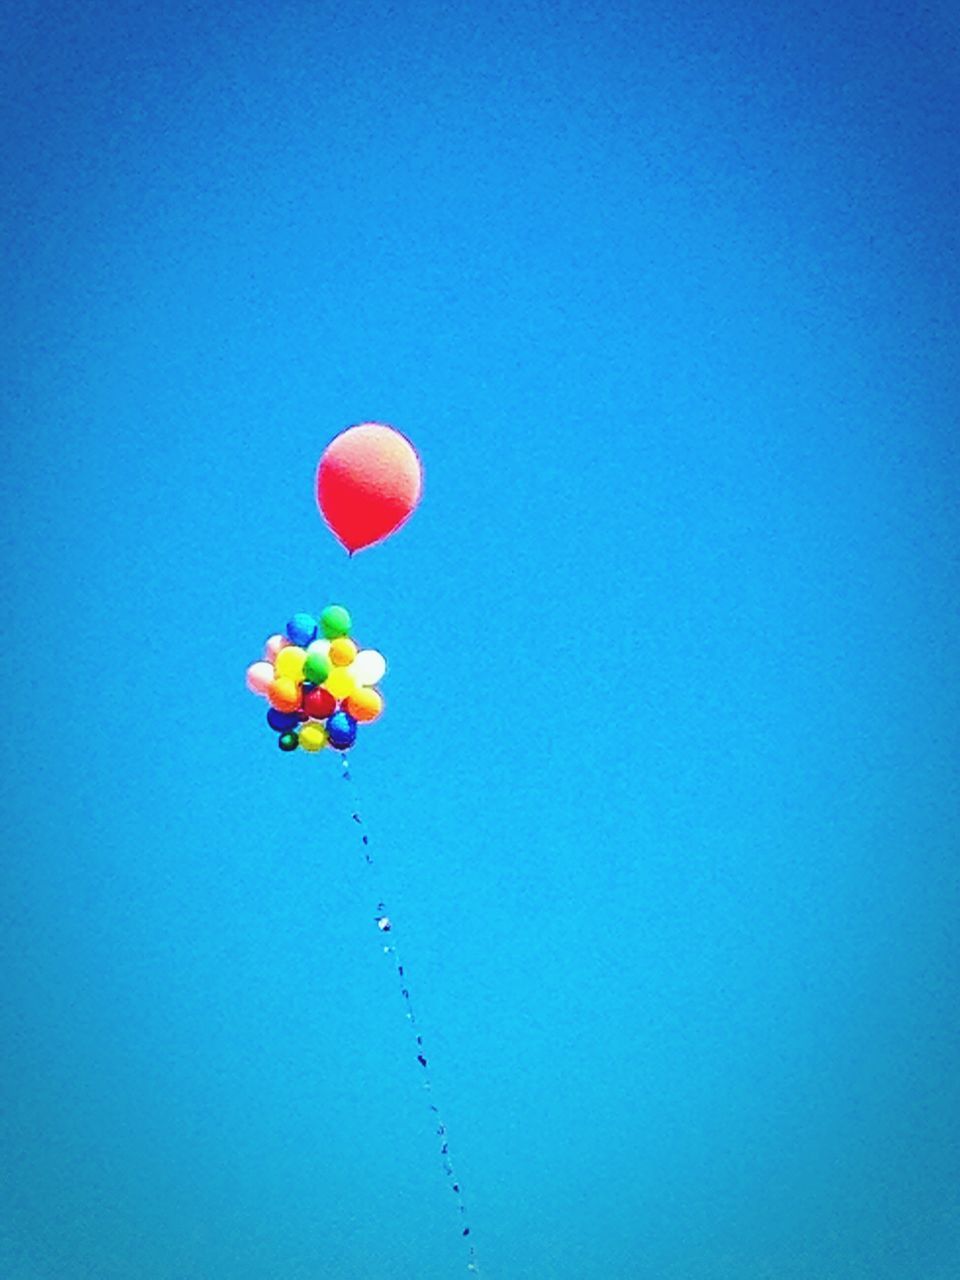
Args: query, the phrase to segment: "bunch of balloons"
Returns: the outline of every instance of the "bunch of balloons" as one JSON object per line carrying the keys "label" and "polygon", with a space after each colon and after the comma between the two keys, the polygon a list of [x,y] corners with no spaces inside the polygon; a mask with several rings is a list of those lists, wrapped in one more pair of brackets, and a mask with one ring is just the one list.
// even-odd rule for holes
{"label": "bunch of balloons", "polygon": [[376,686],[386,672],[384,655],[373,649],[361,650],[350,636],[352,623],[349,612],[341,605],[328,605],[317,618],[301,612],[293,616],[282,634],[273,635],[267,640],[263,659],[248,667],[246,675],[247,688],[268,700],[267,723],[279,735],[278,746],[287,753],[298,748],[313,753],[327,746],[346,752],[355,742],[358,724],[375,721],[383,710],[383,699]]}

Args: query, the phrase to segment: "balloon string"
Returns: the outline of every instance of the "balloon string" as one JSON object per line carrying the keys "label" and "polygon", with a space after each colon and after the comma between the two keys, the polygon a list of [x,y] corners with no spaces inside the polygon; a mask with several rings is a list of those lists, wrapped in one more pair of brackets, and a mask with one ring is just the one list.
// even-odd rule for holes
{"label": "balloon string", "polygon": [[[447,1127],[434,1100],[434,1089],[424,1045],[409,989],[407,972],[394,937],[395,926],[383,900],[378,900],[374,921],[381,933],[391,939],[382,946],[383,953],[391,960],[398,980],[406,1018],[414,1034],[417,1061],[421,1069],[421,1077],[438,1139],[443,1170],[449,1184],[456,1197],[461,1224],[461,1236],[466,1240],[468,1253],[467,1271],[479,1276],[480,1268],[473,1242],[460,1180],[456,1174],[450,1154]],[[356,800],[356,789],[349,766],[348,755],[345,751],[342,755],[342,777],[351,790],[351,817],[361,834],[361,845],[365,866],[374,867],[368,836]]]}

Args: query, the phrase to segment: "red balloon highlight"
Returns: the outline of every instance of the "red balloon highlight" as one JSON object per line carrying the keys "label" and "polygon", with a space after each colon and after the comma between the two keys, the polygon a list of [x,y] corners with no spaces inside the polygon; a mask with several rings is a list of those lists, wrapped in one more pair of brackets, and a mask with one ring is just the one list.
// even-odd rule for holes
{"label": "red balloon highlight", "polygon": [[322,454],[317,473],[317,503],[326,521],[336,536],[351,554],[382,540],[398,529],[410,516],[419,502],[422,488],[422,467],[414,447],[402,434],[386,424],[364,423],[349,428],[334,439]]}

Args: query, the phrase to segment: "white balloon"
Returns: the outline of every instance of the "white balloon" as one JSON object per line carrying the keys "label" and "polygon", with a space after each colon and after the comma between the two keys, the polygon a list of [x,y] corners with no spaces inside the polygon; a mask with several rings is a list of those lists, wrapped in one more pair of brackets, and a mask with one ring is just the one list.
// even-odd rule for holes
{"label": "white balloon", "polygon": [[368,649],[359,652],[353,662],[347,669],[349,673],[360,687],[370,687],[376,685],[386,672],[386,660],[379,651]]}

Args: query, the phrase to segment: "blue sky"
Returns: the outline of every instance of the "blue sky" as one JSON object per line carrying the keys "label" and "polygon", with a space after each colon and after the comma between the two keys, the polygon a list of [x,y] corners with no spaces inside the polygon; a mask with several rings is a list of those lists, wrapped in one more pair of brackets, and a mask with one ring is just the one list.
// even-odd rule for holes
{"label": "blue sky", "polygon": [[[958,738],[958,21],[950,7],[619,4],[19,5],[0,19],[4,137],[2,606],[9,695],[3,754],[0,1269],[11,1280],[442,1280],[466,1264],[394,978],[371,917],[382,892],[396,922],[485,1276],[505,1280],[943,1280],[960,1270],[957,972]],[[278,753],[242,673],[289,614],[337,599],[351,607],[359,637],[388,655],[385,718],[364,730],[352,764],[378,867],[367,876],[336,759]],[[416,441],[427,471],[423,506],[397,537],[348,561],[315,512],[312,477],[322,447],[350,421],[390,420]]]}

